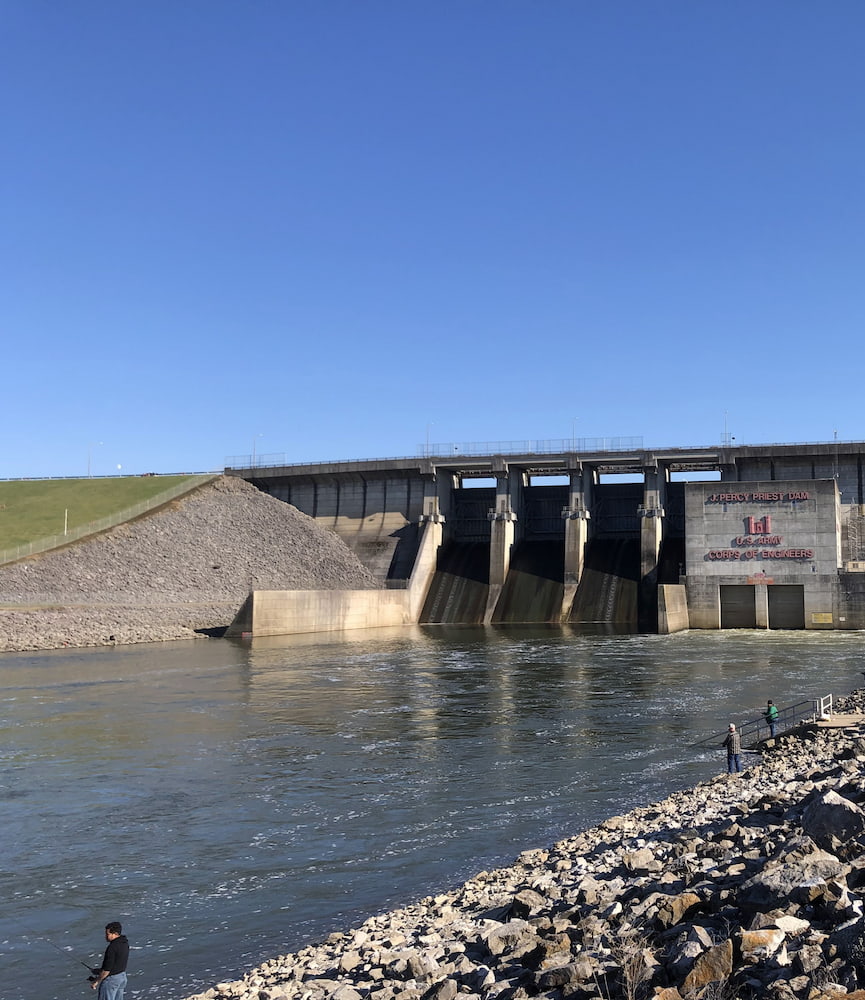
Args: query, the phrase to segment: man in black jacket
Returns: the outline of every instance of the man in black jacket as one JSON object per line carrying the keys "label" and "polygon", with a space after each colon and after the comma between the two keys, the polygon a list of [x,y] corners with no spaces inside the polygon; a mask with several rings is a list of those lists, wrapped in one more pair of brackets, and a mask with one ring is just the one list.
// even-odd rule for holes
{"label": "man in black jacket", "polygon": [[127,938],[122,932],[122,925],[118,922],[111,922],[105,926],[105,938],[107,943],[101,967],[93,970],[95,979],[91,987],[98,990],[97,1000],[123,1000],[124,991],[127,981],[126,971],[129,951],[129,944]]}

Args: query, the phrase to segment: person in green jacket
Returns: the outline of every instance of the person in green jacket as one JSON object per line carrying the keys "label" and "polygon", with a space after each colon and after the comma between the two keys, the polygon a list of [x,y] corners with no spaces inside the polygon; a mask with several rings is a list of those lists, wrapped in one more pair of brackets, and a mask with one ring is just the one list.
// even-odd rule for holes
{"label": "person in green jacket", "polygon": [[767,703],[767,708],[764,714],[765,720],[769,727],[770,733],[770,738],[774,738],[776,733],[776,725],[779,713],[777,708],[771,699]]}

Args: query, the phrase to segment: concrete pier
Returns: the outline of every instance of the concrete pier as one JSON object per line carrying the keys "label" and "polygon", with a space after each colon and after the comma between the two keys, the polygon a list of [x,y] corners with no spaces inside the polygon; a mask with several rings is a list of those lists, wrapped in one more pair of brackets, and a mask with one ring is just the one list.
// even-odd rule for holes
{"label": "concrete pier", "polygon": [[564,546],[564,585],[561,618],[566,621],[575,597],[578,586],[582,577],[586,545],[589,538],[592,479],[589,470],[585,470],[580,462],[575,462],[574,467],[569,470],[568,505],[561,511],[565,529]]}
{"label": "concrete pier", "polygon": [[502,465],[496,479],[495,507],[488,512],[491,530],[490,552],[489,588],[484,623],[490,624],[507,577],[514,543],[517,514],[511,499],[518,494],[513,488],[511,480],[512,472]]}

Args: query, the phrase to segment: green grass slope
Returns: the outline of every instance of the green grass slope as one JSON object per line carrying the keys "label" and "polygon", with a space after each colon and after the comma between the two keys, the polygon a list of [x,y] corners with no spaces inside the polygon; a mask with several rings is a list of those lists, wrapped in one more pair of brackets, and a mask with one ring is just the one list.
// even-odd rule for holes
{"label": "green grass slope", "polygon": [[64,533],[64,523],[68,531],[117,514],[140,503],[148,501],[188,480],[190,489],[212,477],[199,476],[116,477],[100,479],[31,480],[0,482],[0,551],[55,535]]}

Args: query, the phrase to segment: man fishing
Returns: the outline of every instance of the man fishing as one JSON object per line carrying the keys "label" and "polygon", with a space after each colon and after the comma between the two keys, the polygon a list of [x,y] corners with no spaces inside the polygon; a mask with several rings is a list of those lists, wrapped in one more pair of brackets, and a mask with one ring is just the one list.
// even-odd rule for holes
{"label": "man fishing", "polygon": [[764,716],[765,720],[769,727],[770,733],[770,738],[774,738],[776,734],[776,728],[779,712],[771,699],[767,703],[767,707]]}
{"label": "man fishing", "polygon": [[97,1000],[123,1000],[124,991],[127,981],[126,969],[129,951],[129,941],[122,931],[121,923],[115,921],[107,924],[105,928],[105,938],[107,943],[101,967],[92,970],[94,979],[90,987],[98,990]]}
{"label": "man fishing", "polygon": [[736,730],[735,724],[730,723],[728,733],[722,745],[727,749],[727,755],[728,773],[741,772],[741,740],[740,735]]}

